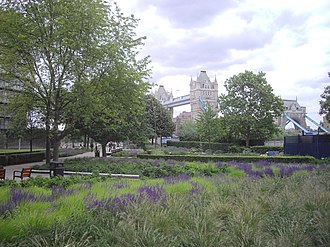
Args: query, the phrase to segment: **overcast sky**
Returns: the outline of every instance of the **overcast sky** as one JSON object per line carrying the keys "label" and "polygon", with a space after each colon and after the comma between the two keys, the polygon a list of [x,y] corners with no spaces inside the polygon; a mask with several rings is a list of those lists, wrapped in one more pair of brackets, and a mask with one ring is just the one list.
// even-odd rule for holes
{"label": "overcast sky", "polygon": [[301,106],[306,106],[308,115],[318,121],[322,118],[318,115],[320,96],[326,86],[330,84],[328,73],[330,69],[330,0],[187,0],[118,0],[118,5],[125,15],[133,14],[140,20],[137,32],[139,36],[146,36],[147,40],[143,49],[143,55],[150,55],[153,74],[150,82],[164,85],[167,90],[173,92],[174,96],[189,94],[189,84],[191,76],[194,80],[201,68],[205,67],[211,80],[216,76],[219,84],[219,93],[225,93],[223,82],[230,77],[246,70],[257,72],[262,71],[266,73],[267,80],[274,89],[274,93],[284,99],[297,99]]}

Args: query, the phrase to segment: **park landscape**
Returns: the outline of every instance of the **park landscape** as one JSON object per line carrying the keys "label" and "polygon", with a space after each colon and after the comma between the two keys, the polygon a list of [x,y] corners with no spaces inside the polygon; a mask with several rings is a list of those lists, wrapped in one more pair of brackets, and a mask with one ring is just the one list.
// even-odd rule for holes
{"label": "park landscape", "polygon": [[[282,99],[274,93],[263,72],[245,71],[230,77],[223,84],[227,92],[216,96],[217,107],[213,107],[206,101],[204,107],[200,107],[197,118],[182,124],[176,132],[178,138],[164,148],[159,138],[172,136],[176,129],[169,111],[149,92],[154,84],[151,80],[151,58],[142,56],[140,52],[146,38],[137,36],[136,31],[138,21],[135,17],[124,15],[115,3],[92,0],[35,0],[31,1],[1,1],[0,6],[0,79],[7,96],[2,100],[1,109],[9,120],[8,128],[1,132],[0,143],[7,147],[12,139],[26,140],[29,144],[29,152],[10,154],[15,158],[5,160],[31,162],[27,157],[32,156],[36,135],[45,141],[37,152],[43,154],[44,164],[33,166],[33,170],[49,170],[51,162],[57,162],[63,154],[74,155],[77,150],[63,147],[62,143],[80,142],[79,151],[94,151],[96,157],[65,159],[64,171],[92,173],[91,175],[59,176],[50,177],[40,176],[18,180],[0,179],[0,246],[187,246],[330,246],[330,173],[328,157],[292,156],[286,155],[282,146],[252,146],[253,141],[262,142],[273,139],[281,140],[289,134],[278,127],[273,120],[282,116],[285,109]],[[320,114],[330,121],[330,88],[328,85],[320,97]],[[124,145],[120,151],[107,156],[108,145],[116,142]],[[138,175],[138,179],[113,178],[102,173]],[[318,129],[317,135],[327,135]],[[8,151],[4,150],[1,155],[8,156]]]}
{"label": "park landscape", "polygon": [[[329,242],[329,198],[329,167],[326,160],[314,160],[315,164],[287,163],[289,158],[282,163],[265,161],[247,162],[228,161],[224,162],[190,162],[160,159],[146,159],[120,156],[122,157],[81,158],[66,160],[65,165],[66,169],[74,171],[93,171],[93,176],[58,177],[48,178],[41,177],[31,178],[18,183],[12,180],[0,181],[0,226],[1,246],[158,246],[162,244],[169,246],[326,246]],[[107,178],[98,176],[100,172],[135,174],[140,175],[140,179]],[[41,169],[48,167],[44,165],[34,168]]]}

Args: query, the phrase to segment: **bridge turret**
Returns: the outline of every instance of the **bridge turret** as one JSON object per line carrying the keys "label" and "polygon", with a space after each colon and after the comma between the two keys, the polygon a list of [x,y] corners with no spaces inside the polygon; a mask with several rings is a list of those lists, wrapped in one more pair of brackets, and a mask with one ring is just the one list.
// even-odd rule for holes
{"label": "bridge turret", "polygon": [[199,102],[200,99],[205,102],[213,108],[217,108],[218,90],[218,84],[216,78],[216,76],[214,82],[211,82],[206,72],[206,68],[202,68],[196,80],[191,80],[190,85],[190,96],[191,112],[191,116],[194,121],[197,118],[199,114],[202,110],[201,106]]}

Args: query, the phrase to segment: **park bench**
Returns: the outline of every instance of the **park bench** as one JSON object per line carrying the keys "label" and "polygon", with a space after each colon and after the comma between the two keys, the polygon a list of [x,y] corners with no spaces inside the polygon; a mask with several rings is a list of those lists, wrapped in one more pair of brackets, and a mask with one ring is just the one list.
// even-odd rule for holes
{"label": "park bench", "polygon": [[27,177],[30,178],[32,170],[32,168],[22,168],[22,170],[20,171],[14,171],[13,174],[13,179],[14,181],[16,177],[18,178],[22,178],[20,179],[23,180],[23,178]]}
{"label": "park bench", "polygon": [[0,167],[0,179],[5,179],[5,172],[7,170],[2,167]]}

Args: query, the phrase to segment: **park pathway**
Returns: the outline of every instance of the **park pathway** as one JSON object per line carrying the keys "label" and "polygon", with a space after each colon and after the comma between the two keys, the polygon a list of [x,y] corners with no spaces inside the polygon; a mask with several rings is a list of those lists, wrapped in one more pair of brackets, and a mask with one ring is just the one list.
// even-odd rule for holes
{"label": "park pathway", "polygon": [[[15,165],[6,166],[4,167],[6,170],[6,179],[13,179],[13,172],[15,171],[19,171],[23,168],[33,167],[35,165],[41,165],[45,164],[45,159],[44,161],[28,163]],[[59,159],[60,161],[64,161],[65,159],[69,159],[87,157],[94,157],[94,152],[85,152],[87,153],[79,154],[74,156],[64,157]],[[32,173],[31,176],[32,177],[40,176],[49,177],[49,174],[40,174]],[[16,179],[17,181],[20,179]]]}

